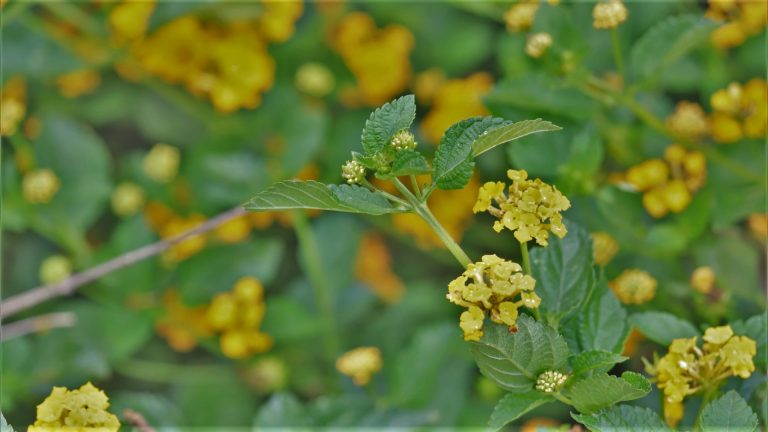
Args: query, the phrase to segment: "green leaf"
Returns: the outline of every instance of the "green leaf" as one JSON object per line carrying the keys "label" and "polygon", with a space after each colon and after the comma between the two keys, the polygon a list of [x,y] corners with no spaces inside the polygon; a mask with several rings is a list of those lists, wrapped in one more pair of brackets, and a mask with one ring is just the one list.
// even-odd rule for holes
{"label": "green leaf", "polygon": [[541,405],[554,401],[554,398],[541,392],[535,390],[531,390],[523,394],[515,393],[508,393],[496,404],[489,420],[489,426],[496,429],[499,429],[530,411]]}
{"label": "green leaf", "polygon": [[583,413],[591,413],[623,401],[633,400],[645,396],[651,389],[651,384],[646,378],[636,372],[624,372],[621,377],[604,374],[594,375],[575,382],[567,391],[567,393],[576,409]]}
{"label": "green leaf", "polygon": [[569,353],[565,340],[552,328],[535,320],[527,315],[521,315],[517,321],[517,332],[511,333],[507,326],[493,323],[486,323],[483,336],[480,341],[472,343],[472,352],[482,373],[505,389],[515,393],[525,393],[531,389],[539,374],[547,370],[559,370],[565,367]]}
{"label": "green leaf", "polygon": [[583,316],[578,322],[578,339],[582,350],[604,350],[618,353],[622,351],[625,338],[629,331],[629,326],[626,322],[626,312],[613,293],[607,287],[607,281],[603,280],[598,283],[598,287]]}
{"label": "green leaf", "polygon": [[431,169],[425,157],[419,152],[412,150],[405,150],[396,152],[391,171],[383,175],[376,174],[382,178],[389,178],[410,175],[414,175],[430,173]]}
{"label": "green leaf", "polygon": [[525,120],[517,122],[505,124],[489,130],[484,133],[476,140],[472,143],[472,156],[475,157],[498,146],[533,133],[560,130],[563,128],[541,119],[534,120]]}
{"label": "green leaf", "polygon": [[306,423],[306,411],[299,400],[292,394],[285,392],[273,394],[261,407],[256,417],[255,426],[262,428],[278,427],[283,428],[290,426],[308,426]]}
{"label": "green leaf", "polygon": [[657,431],[658,432],[670,431],[670,429],[657,413],[650,409],[638,406],[622,405],[617,405],[592,414],[572,414],[573,418],[584,425],[590,430],[594,432],[612,432],[616,431],[639,432]]}
{"label": "green leaf", "polygon": [[244,205],[245,209],[253,211],[266,211],[300,209],[319,209],[324,210],[378,215],[398,212],[402,210],[395,207],[382,195],[355,185],[327,185],[314,181],[286,180],[272,185],[256,195]]}
{"label": "green leaf", "polygon": [[588,299],[594,283],[592,244],[592,239],[588,232],[575,223],[566,220],[567,234],[563,239],[551,235],[548,247],[539,247],[531,250],[531,260],[533,271],[533,276],[536,280],[536,292],[542,299],[540,308],[550,323],[557,323],[579,310]]}
{"label": "green leaf", "polygon": [[629,70],[633,71],[635,79],[639,81],[650,78],[658,74],[677,60],[686,55],[700,44],[706,41],[710,33],[717,25],[711,21],[702,18],[700,14],[691,14],[670,17],[651,28],[634,44],[630,52]]}
{"label": "green leaf", "polygon": [[598,103],[558,78],[542,72],[537,72],[509,78],[497,83],[489,94],[484,98],[484,102],[495,115],[506,117],[539,115],[543,117],[552,116],[561,116],[581,120],[589,119],[599,107]]}
{"label": "green leaf", "polygon": [[364,151],[367,156],[371,156],[377,154],[388,146],[391,139],[397,132],[409,128],[415,117],[416,112],[415,97],[412,95],[406,95],[390,102],[375,110],[365,124],[361,138]]}
{"label": "green leaf", "polygon": [[691,323],[666,312],[649,311],[649,312],[634,314],[630,317],[630,322],[642,333],[649,339],[663,346],[667,346],[671,343],[673,339],[700,336],[700,332]]}
{"label": "green leaf", "polygon": [[468,183],[474,168],[474,163],[472,159],[473,143],[485,132],[491,129],[507,123],[504,119],[489,117],[473,117],[454,124],[446,131],[435,153],[434,162],[433,182],[441,189],[461,189]]}
{"label": "green leaf", "polygon": [[617,364],[626,361],[628,358],[612,352],[601,350],[590,350],[578,354],[570,359],[570,363],[573,371],[574,376],[595,373],[606,373]]}
{"label": "green leaf", "polygon": [[724,395],[708,404],[703,410],[701,418],[701,431],[753,431],[757,429],[758,425],[758,418],[743,398],[736,392],[732,390]]}

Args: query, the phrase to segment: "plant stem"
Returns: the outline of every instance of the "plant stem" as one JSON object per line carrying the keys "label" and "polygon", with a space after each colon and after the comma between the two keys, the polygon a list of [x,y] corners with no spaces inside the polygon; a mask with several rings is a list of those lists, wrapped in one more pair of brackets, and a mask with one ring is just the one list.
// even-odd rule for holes
{"label": "plant stem", "polygon": [[292,216],[293,224],[299,243],[300,252],[306,266],[306,272],[314,291],[316,301],[324,329],[324,341],[327,360],[331,365],[334,361],[339,351],[339,343],[334,316],[333,297],[326,273],[321,260],[320,251],[314,234],[310,228],[306,214],[301,211],[293,211]]}
{"label": "plant stem", "polygon": [[694,431],[701,431],[701,422],[703,413],[705,408],[713,398],[716,393],[716,389],[714,390],[709,390],[705,391],[703,398],[702,403],[699,408],[694,426]]}
{"label": "plant stem", "polygon": [[410,179],[415,195],[415,196],[421,200],[422,198],[421,192],[418,183],[417,179],[415,175],[410,175]]}
{"label": "plant stem", "polygon": [[406,208],[410,208],[411,206],[409,203],[385,191],[379,189],[374,186],[366,179],[361,179],[363,180],[359,183],[374,192],[380,193],[390,200],[399,204]]}
{"label": "plant stem", "polygon": [[620,76],[624,79],[624,67],[620,40],[617,28],[615,26],[611,31],[611,39],[613,51],[613,55],[617,70]]}
{"label": "plant stem", "polygon": [[421,202],[396,178],[392,181],[397,188],[406,198],[410,203],[414,211],[426,221],[427,223],[440,238],[459,263],[465,268],[473,262],[459,245],[455,241],[435,217],[431,212],[426,204]]}

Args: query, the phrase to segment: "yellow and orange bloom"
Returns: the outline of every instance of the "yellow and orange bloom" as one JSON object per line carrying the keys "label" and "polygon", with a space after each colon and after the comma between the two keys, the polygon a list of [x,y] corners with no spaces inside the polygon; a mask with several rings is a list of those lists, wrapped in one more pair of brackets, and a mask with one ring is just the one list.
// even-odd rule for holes
{"label": "yellow and orange bloom", "polygon": [[359,386],[363,386],[369,383],[373,375],[382,369],[382,362],[380,350],[375,347],[360,347],[347,352],[337,359],[336,363],[336,367],[339,372],[352,378],[354,383]]}

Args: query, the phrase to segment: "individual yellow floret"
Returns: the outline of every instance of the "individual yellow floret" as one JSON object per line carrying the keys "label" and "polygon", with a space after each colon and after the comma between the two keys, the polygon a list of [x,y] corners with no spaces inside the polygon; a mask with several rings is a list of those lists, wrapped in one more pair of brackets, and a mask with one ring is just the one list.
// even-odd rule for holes
{"label": "individual yellow floret", "polygon": [[111,197],[111,203],[113,211],[119,216],[129,216],[137,212],[143,207],[145,199],[145,194],[143,189],[135,183],[129,182],[123,182],[116,187]]}
{"label": "individual yellow floret", "polygon": [[715,274],[713,269],[708,266],[703,266],[695,269],[692,273],[690,279],[690,285],[697,291],[704,294],[708,294],[714,286],[715,282]]}
{"label": "individual yellow floret", "polygon": [[359,386],[363,386],[367,384],[375,373],[377,373],[382,367],[382,362],[380,350],[376,347],[360,347],[344,353],[336,362],[336,367],[339,372],[345,375],[352,377],[354,383]]}
{"label": "individual yellow floret", "polygon": [[332,91],[335,84],[335,79],[333,74],[325,65],[318,63],[310,62],[302,65],[297,71],[295,79],[295,85],[299,90],[312,96],[319,97],[326,96]]}
{"label": "individual yellow floret", "polygon": [[63,387],[54,387],[51,393],[42,403],[37,406],[37,418],[34,424],[28,428],[28,432],[46,432],[60,430],[85,431],[87,430],[116,431],[120,428],[120,423],[117,417],[107,411],[110,404],[106,394],[88,382],[76,390],[69,390]]}

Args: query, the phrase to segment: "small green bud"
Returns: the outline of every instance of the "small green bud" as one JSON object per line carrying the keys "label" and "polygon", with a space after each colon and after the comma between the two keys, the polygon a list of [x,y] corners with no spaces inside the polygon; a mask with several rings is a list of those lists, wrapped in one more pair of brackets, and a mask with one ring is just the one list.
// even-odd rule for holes
{"label": "small green bud", "polygon": [[411,150],[416,148],[417,143],[415,142],[415,138],[413,134],[406,130],[402,130],[393,136],[392,141],[391,139],[390,144],[396,151],[407,150]]}
{"label": "small green bud", "polygon": [[351,160],[345,163],[342,167],[342,176],[348,184],[352,184],[359,183],[364,179],[365,175],[365,167],[357,161]]}
{"label": "small green bud", "polygon": [[535,387],[536,389],[545,393],[552,393],[557,391],[561,388],[568,378],[568,375],[557,371],[550,370],[544,372],[538,376]]}

